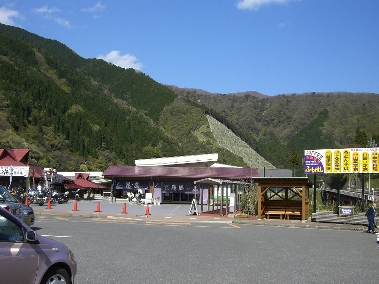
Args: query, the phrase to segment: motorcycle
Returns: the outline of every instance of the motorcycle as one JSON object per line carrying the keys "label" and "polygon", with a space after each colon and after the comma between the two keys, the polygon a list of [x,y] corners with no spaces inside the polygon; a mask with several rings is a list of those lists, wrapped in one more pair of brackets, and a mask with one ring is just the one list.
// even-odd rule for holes
{"label": "motorcycle", "polygon": [[31,204],[33,203],[40,204],[38,205],[43,206],[45,202],[44,198],[44,194],[43,194],[42,190],[29,189],[28,193],[27,194],[28,199]]}
{"label": "motorcycle", "polygon": [[64,193],[60,193],[58,197],[58,199],[57,199],[59,204],[67,203],[69,199],[68,194],[70,193],[67,191]]}
{"label": "motorcycle", "polygon": [[75,200],[80,201],[82,199],[79,193],[80,191],[80,189],[77,189],[75,193]]}
{"label": "motorcycle", "polygon": [[60,201],[59,203],[61,193],[59,193],[55,191],[51,194],[51,198],[50,199],[53,204],[58,203],[60,204]]}
{"label": "motorcycle", "polygon": [[49,201],[50,199],[51,204],[55,204],[56,203],[56,199],[52,198],[52,194],[50,190],[51,189],[44,189],[46,190],[41,190],[40,194],[39,192],[39,197],[41,197],[43,201],[44,202],[41,202],[37,203],[41,206],[46,203],[46,205]]}
{"label": "motorcycle", "polygon": [[52,203],[56,203],[60,204],[67,203],[69,199],[68,196],[69,192],[67,191],[64,193],[60,193],[56,191],[54,191],[51,195],[51,201]]}
{"label": "motorcycle", "polygon": [[142,196],[143,198],[142,194],[137,194],[134,198],[133,200],[135,204],[140,205],[144,204],[143,203],[142,200]]}

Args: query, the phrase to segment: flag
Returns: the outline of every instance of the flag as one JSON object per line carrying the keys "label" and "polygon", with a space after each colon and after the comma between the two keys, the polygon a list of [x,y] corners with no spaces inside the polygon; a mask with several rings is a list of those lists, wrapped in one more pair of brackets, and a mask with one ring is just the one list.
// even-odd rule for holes
{"label": "flag", "polygon": [[12,183],[13,173],[13,168],[11,165],[10,170],[10,179],[8,189],[9,191]]}

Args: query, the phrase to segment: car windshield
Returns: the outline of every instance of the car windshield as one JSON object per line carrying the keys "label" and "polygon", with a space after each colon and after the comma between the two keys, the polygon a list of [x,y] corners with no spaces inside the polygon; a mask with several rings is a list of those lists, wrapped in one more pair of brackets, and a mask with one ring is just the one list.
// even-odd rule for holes
{"label": "car windshield", "polygon": [[0,202],[11,202],[18,203],[18,202],[4,187],[0,186]]}
{"label": "car windshield", "polygon": [[23,201],[21,197],[17,195],[11,194],[13,198],[15,198],[19,203],[23,203]]}

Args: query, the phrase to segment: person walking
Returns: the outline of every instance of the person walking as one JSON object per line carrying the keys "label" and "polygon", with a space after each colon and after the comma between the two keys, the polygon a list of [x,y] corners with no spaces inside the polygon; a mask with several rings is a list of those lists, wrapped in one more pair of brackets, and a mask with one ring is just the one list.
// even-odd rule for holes
{"label": "person walking", "polygon": [[375,230],[375,223],[376,207],[376,203],[373,203],[369,208],[366,213],[365,216],[367,217],[368,221],[368,228],[366,232],[367,233],[378,233]]}

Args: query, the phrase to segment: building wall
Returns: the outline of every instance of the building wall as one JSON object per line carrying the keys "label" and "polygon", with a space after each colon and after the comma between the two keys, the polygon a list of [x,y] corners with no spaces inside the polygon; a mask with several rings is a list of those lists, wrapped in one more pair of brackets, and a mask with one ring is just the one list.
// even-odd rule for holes
{"label": "building wall", "polygon": [[292,177],[292,170],[284,169],[272,169],[258,168],[258,172],[260,177]]}

